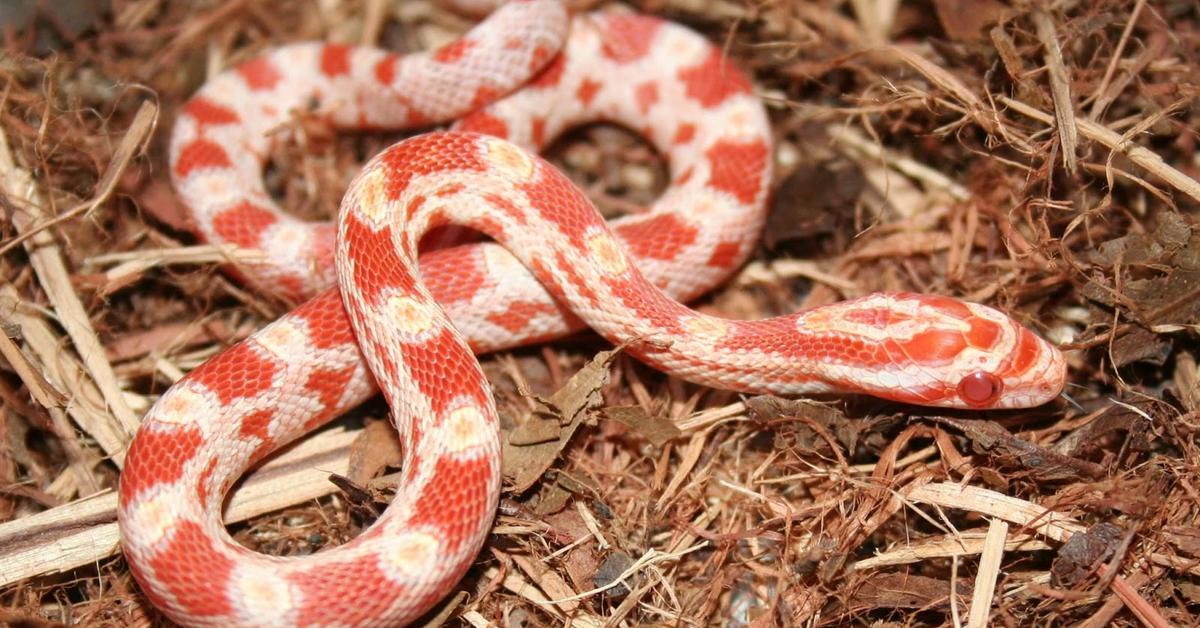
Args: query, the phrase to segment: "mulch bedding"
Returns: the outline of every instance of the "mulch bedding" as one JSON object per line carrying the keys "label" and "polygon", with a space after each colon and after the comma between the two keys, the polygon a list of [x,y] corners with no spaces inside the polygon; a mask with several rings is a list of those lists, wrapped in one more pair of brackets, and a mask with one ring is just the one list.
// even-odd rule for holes
{"label": "mulch bedding", "polygon": [[[1038,409],[987,413],[938,411],[857,398],[782,401],[708,390],[664,376],[615,354],[593,335],[483,358],[518,452],[505,462],[516,487],[505,494],[492,536],[469,576],[429,620],[471,625],[917,625],[964,624],[1197,625],[1200,608],[1200,383],[1196,363],[1200,322],[1200,7],[1190,0],[1031,3],[990,0],[756,2],[752,0],[652,0],[630,7],[682,22],[716,40],[754,78],[769,107],[777,144],[770,226],[750,265],[697,307],[734,318],[760,318],[878,290],[909,290],[954,295],[1000,307],[1067,350],[1071,380],[1063,398]],[[115,487],[128,429],[172,380],[292,306],[245,290],[218,271],[219,253],[197,244],[166,178],[165,140],[178,107],[210,74],[280,42],[319,38],[415,50],[437,45],[471,24],[429,2],[73,0],[1,6],[0,143],[0,326],[0,621],[21,625],[166,623],[139,593],[112,539],[112,510],[77,500]],[[333,426],[351,462],[331,482],[320,464],[319,498],[276,496],[230,529],[248,547],[285,556],[311,553],[353,537],[388,498],[395,451],[385,409],[375,401]],[[300,111],[289,121],[266,177],[281,201],[300,216],[327,216],[361,161],[400,136],[383,134],[337,135]],[[609,213],[637,207],[662,190],[663,169],[655,152],[627,131],[598,125],[571,132],[548,153]]]}

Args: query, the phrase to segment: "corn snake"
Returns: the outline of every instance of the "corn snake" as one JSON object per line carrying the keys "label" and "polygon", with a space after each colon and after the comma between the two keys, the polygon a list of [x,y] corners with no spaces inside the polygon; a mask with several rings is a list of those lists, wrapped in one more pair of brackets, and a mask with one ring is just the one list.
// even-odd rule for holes
{"label": "corn snake", "polygon": [[[508,4],[469,37],[434,54],[432,69],[403,70],[405,61],[387,53],[322,44],[290,45],[217,77],[186,105],[172,139],[172,173],[205,239],[263,251],[272,262],[236,269],[253,286],[309,301],[187,375],[152,408],[126,459],[119,512],[126,557],[144,592],[174,620],[191,625],[397,624],[412,621],[455,586],[486,537],[499,492],[499,439],[493,400],[473,354],[559,336],[585,323],[613,342],[652,337],[630,349],[642,360],[677,376],[717,387],[777,393],[856,392],[916,403],[968,407],[1019,407],[1043,403],[1061,390],[1064,365],[1056,349],[996,310],[943,297],[885,293],[765,321],[734,322],[698,314],[678,304],[710,288],[745,260],[760,229],[770,170],[770,137],[765,114],[745,78],[699,35],[656,19],[622,15],[578,16],[561,54],[563,10],[551,1]],[[263,556],[234,544],[219,518],[224,492],[246,467],[374,394],[373,372],[381,382],[405,449],[405,479],[394,503],[371,528],[346,545],[299,561]],[[387,127],[452,119],[513,88],[544,63],[550,64],[521,91],[462,118],[457,132],[420,135],[393,146],[367,164],[345,195],[337,226],[302,224],[279,212],[261,184],[266,132],[290,106],[347,94],[329,113],[335,126]],[[605,227],[586,198],[555,169],[516,145],[538,148],[574,124],[597,118],[614,120],[641,131],[669,158],[672,186],[651,210]],[[428,229],[441,224],[469,225],[502,243],[455,247],[423,254],[416,272],[417,242]],[[415,93],[401,87],[473,58],[473,71]],[[329,288],[336,268],[342,290]]]}

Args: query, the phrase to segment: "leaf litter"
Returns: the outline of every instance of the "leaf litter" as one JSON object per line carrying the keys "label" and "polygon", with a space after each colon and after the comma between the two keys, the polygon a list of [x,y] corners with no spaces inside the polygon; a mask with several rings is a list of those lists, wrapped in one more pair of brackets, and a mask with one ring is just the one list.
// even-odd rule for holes
{"label": "leaf litter", "polygon": [[[711,391],[672,379],[611,353],[592,334],[483,359],[504,421],[506,489],[489,544],[457,591],[428,619],[434,623],[570,625],[1189,625],[1200,611],[1199,459],[1200,203],[1200,10],[1189,0],[1026,3],[998,0],[869,3],[666,0],[637,6],[705,32],[756,78],[776,131],[776,175],[767,238],[738,277],[696,305],[704,312],[755,319],[885,289],[953,294],[999,306],[1067,350],[1071,376],[1066,399],[1038,409],[985,414],[935,412],[865,399],[781,400]],[[291,307],[246,291],[217,272],[226,255],[196,242],[166,178],[165,138],[178,107],[210,73],[281,42],[325,38],[416,50],[445,41],[471,24],[431,3],[286,2],[119,0],[100,12],[90,0],[74,0],[3,13],[0,217],[0,493],[0,623],[157,626],[163,620],[137,589],[117,550],[112,500],[130,424],[178,377]],[[276,472],[291,489],[317,473],[321,497],[290,498],[282,488],[233,534],[251,549],[285,555],[311,553],[354,537],[388,498],[399,460],[385,410],[376,401],[279,457],[284,464],[247,478],[242,493]],[[296,115],[272,153],[272,192],[299,215],[327,215],[364,159],[397,138],[394,134],[335,135],[310,116]],[[567,134],[549,153],[608,213],[635,210],[662,189],[662,160],[632,133],[595,125]]]}

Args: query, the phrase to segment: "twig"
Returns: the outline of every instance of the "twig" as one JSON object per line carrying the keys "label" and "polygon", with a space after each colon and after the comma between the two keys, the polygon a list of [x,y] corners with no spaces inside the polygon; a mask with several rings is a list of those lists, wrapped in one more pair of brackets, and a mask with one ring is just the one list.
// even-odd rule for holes
{"label": "twig", "polygon": [[1071,174],[1077,171],[1078,130],[1075,122],[1074,103],[1070,87],[1070,80],[1058,41],[1054,23],[1047,13],[1039,9],[1033,11],[1032,16],[1038,38],[1045,48],[1045,60],[1048,70],[1052,97],[1054,104],[1064,165]]}
{"label": "twig", "polygon": [[[57,573],[115,555],[120,550],[116,519],[117,493],[107,492],[73,502],[53,509],[0,524],[0,587],[29,577]],[[226,521],[236,522],[333,493],[337,488],[327,479],[331,473],[346,474],[350,446],[359,431],[339,430],[323,432],[303,442],[255,471],[233,495],[226,513]]]}
{"label": "twig", "polygon": [[[1167,164],[1158,154],[1148,149],[1131,143],[1131,137],[1123,136],[1101,125],[1086,119],[1076,119],[1076,125],[1083,136],[1124,155],[1136,164],[1156,175],[1176,189],[1200,202],[1200,182]],[[1054,118],[1048,114],[1017,100],[1004,96],[998,96],[998,101],[1021,114],[1047,124],[1054,124]]]}
{"label": "twig", "polygon": [[976,577],[967,624],[968,628],[981,628],[987,625],[998,575],[1005,548],[1005,542],[1008,532],[1008,524],[1002,520],[993,518],[990,522]]}

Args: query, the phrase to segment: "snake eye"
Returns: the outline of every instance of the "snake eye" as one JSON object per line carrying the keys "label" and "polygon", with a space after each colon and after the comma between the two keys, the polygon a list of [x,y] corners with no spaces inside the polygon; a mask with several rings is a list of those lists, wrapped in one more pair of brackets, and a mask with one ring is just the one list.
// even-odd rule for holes
{"label": "snake eye", "polygon": [[990,404],[998,398],[1003,389],[1003,385],[1000,379],[993,374],[981,371],[976,371],[965,376],[959,383],[957,389],[959,397],[969,405],[982,407]]}

